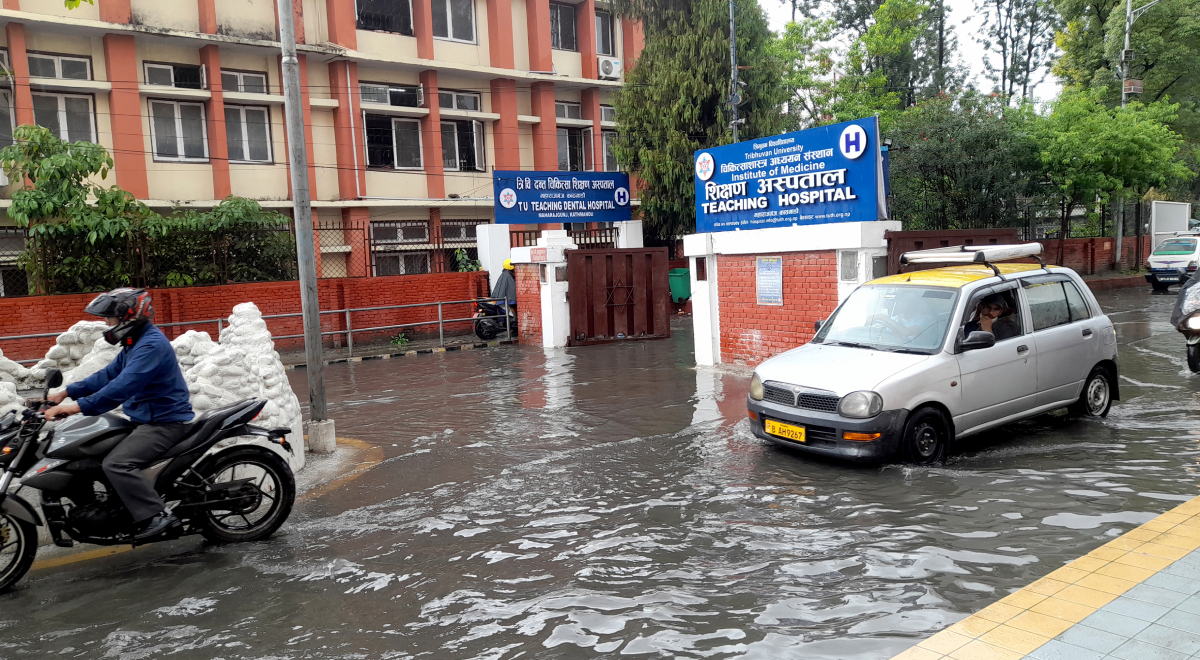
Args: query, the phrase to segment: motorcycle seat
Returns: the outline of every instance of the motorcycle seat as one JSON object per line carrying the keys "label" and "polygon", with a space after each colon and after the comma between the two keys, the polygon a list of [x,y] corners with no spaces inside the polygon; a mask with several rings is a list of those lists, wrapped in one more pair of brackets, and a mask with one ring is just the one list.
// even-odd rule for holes
{"label": "motorcycle seat", "polygon": [[171,458],[184,454],[195,448],[212,435],[228,417],[254,402],[250,398],[229,405],[207,411],[196,416],[185,424],[188,430],[183,439],[161,456],[162,459]]}

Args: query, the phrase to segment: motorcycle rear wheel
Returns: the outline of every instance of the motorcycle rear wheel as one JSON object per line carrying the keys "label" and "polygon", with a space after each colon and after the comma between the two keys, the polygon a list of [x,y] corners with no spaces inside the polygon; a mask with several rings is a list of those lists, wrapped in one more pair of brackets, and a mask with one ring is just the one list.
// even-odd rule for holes
{"label": "motorcycle rear wheel", "polygon": [[1187,346],[1187,362],[1190,369],[1193,373],[1200,372],[1200,344],[1195,344],[1189,343]]}
{"label": "motorcycle rear wheel", "polygon": [[243,446],[218,455],[215,460],[202,474],[206,482],[214,485],[250,478],[256,492],[250,502],[224,509],[214,507],[204,512],[201,517],[202,533],[208,540],[216,542],[246,542],[259,540],[270,536],[286,521],[293,507],[296,493],[294,475],[285,461],[274,452],[259,446]]}
{"label": "motorcycle rear wheel", "polygon": [[488,341],[495,338],[499,334],[500,329],[492,319],[482,319],[475,322],[475,333],[481,340]]}
{"label": "motorcycle rear wheel", "polygon": [[13,586],[29,571],[37,551],[37,536],[36,527],[30,523],[0,512],[0,593],[6,592]]}

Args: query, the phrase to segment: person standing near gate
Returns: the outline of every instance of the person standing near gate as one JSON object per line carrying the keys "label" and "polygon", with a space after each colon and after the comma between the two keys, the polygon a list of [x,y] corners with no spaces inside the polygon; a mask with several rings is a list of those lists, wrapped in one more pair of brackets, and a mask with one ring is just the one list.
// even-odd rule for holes
{"label": "person standing near gate", "polygon": [[501,299],[505,300],[508,308],[515,311],[517,293],[514,272],[514,267],[510,259],[506,259],[503,263],[503,271],[499,276],[495,285],[491,293],[491,298]]}

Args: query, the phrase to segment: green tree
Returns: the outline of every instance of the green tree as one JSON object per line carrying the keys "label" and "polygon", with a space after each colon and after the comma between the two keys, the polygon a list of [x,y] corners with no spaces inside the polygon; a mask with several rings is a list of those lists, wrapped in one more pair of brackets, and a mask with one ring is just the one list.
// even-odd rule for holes
{"label": "green tree", "polygon": [[1051,0],[976,0],[976,10],[981,15],[983,30],[976,40],[985,47],[997,61],[984,61],[986,71],[1001,96],[1019,103],[1029,99],[1034,86],[1044,79],[1052,60],[1055,33],[1060,23],[1058,14]]}
{"label": "green tree", "polygon": [[[618,0],[617,11],[642,22],[646,45],[613,103],[622,131],[613,151],[621,163],[642,180],[640,213],[648,232],[666,239],[695,231],[693,152],[731,141],[730,120],[729,21],[727,0]],[[736,4],[739,76],[746,84],[741,89],[739,137],[744,140],[779,133],[785,124],[781,109],[785,96],[781,78],[782,68],[771,47],[773,37],[759,4],[745,1]]]}
{"label": "green tree", "polygon": [[1020,200],[1031,192],[1030,183],[1040,171],[1039,153],[1030,131],[1033,114],[1028,105],[1016,109],[1007,108],[1002,98],[969,92],[959,97],[941,96],[923,102],[901,114],[886,135],[893,139],[890,155],[891,193],[891,215],[910,230],[957,229],[1014,226],[1020,222]]}
{"label": "green tree", "polygon": [[1034,134],[1038,144],[1043,176],[1059,203],[1061,237],[1070,237],[1069,219],[1073,210],[1080,205],[1090,208],[1109,199],[1116,192],[1132,192],[1137,199],[1151,187],[1196,176],[1177,158],[1184,139],[1168,126],[1177,116],[1178,106],[1161,103],[1145,105],[1136,101],[1123,108],[1110,108],[1103,104],[1096,92],[1067,90],[1055,102],[1051,113],[1036,122]]}

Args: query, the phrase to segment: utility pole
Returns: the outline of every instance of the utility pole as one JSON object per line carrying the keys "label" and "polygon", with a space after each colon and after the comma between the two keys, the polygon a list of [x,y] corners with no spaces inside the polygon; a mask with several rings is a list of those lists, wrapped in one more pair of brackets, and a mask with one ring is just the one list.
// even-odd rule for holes
{"label": "utility pole", "polygon": [[1128,94],[1125,82],[1129,79],[1129,66],[1132,61],[1131,44],[1131,32],[1134,21],[1144,13],[1157,4],[1161,0],[1153,0],[1135,10],[1132,6],[1132,0],[1127,0],[1124,39],[1124,47],[1121,62],[1122,107],[1126,107]]}
{"label": "utility pole", "polygon": [[295,35],[293,3],[289,0],[279,0],[277,4],[282,55],[282,72],[291,184],[293,204],[306,360],[306,371],[309,387],[310,409],[309,446],[315,451],[334,451],[333,421],[327,419],[326,398],[323,370],[323,357],[312,214],[301,95],[301,85]]}
{"label": "utility pole", "polygon": [[738,142],[738,106],[741,100],[739,91],[738,72],[736,50],[735,0],[729,0],[730,46],[731,72],[731,86],[730,101],[732,121],[731,123],[733,143]]}

